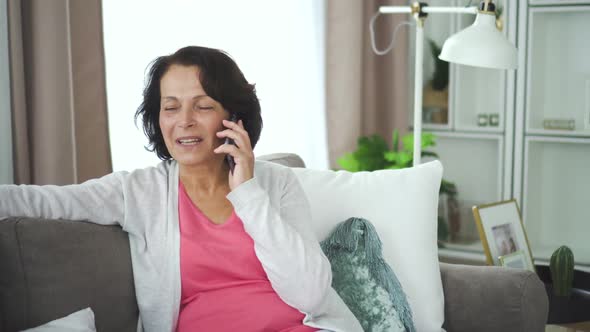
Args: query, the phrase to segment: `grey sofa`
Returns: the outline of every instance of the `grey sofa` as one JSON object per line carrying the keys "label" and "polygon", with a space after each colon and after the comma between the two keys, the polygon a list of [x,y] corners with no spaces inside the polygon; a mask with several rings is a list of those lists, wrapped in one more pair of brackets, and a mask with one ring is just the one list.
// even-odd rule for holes
{"label": "grey sofa", "polygon": [[[101,226],[87,222],[60,220],[38,220],[15,217],[0,221],[0,332],[17,331],[39,325],[90,306],[95,313],[97,331],[136,331],[138,312],[133,282],[129,244],[126,234],[118,226]],[[440,263],[445,301],[445,322],[443,327],[449,332],[496,331],[544,331],[548,310],[548,302],[543,283],[533,272],[493,267],[479,267]],[[303,162],[298,156],[291,154],[274,154],[259,157],[289,166],[304,167]]]}

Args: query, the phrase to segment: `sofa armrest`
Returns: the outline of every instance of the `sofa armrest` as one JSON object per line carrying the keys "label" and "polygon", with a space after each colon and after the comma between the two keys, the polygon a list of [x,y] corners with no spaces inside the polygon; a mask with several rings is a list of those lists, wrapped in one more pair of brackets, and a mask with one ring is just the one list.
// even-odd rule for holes
{"label": "sofa armrest", "polygon": [[0,221],[0,331],[6,332],[19,331],[46,323],[90,306],[95,315],[96,331],[136,331],[139,313],[135,291],[128,235],[118,226],[104,226],[86,222],[13,217]]}
{"label": "sofa armrest", "polygon": [[474,266],[440,263],[441,275],[445,300],[445,322],[443,327],[449,332],[477,331],[481,332],[492,331],[544,331],[548,313],[548,300],[544,285],[535,273],[530,271],[488,266]]}

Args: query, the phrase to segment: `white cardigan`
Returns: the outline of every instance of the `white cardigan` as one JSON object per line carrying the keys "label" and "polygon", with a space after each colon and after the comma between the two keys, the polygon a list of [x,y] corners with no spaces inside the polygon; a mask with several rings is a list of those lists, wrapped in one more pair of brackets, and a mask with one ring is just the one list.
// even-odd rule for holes
{"label": "white cardigan", "polygon": [[[136,295],[140,313],[138,329],[150,332],[175,331],[179,312],[181,292],[180,267],[180,240],[178,214],[178,164],[174,161],[165,161],[156,166],[131,172],[117,172],[78,185],[60,186],[26,186],[6,185],[0,186],[0,219],[9,216],[22,216],[53,219],[85,220],[104,225],[120,224],[129,237]],[[226,196],[243,222],[246,231],[253,239],[256,253],[274,289],[283,301],[306,315],[303,322],[307,326],[339,332],[363,331],[360,324],[331,286],[332,276],[329,262],[322,252],[310,225],[311,219],[309,204],[296,176],[290,168],[270,162],[256,160],[254,178],[241,184]]]}

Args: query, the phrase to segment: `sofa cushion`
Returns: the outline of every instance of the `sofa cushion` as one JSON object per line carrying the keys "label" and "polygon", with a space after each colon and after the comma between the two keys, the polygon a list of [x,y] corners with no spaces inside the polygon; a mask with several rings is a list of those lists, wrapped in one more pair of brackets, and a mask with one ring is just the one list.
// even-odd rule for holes
{"label": "sofa cushion", "polygon": [[444,300],[438,259],[437,238],[437,218],[438,196],[442,175],[442,166],[440,162],[434,161],[416,167],[398,170],[384,170],[352,173],[345,171],[317,170],[301,168],[293,169],[310,201],[314,230],[319,240],[323,240],[338,223],[350,217],[356,217],[368,219],[373,223],[383,243],[383,257],[396,273],[408,298],[412,310],[417,331],[440,331],[444,320]]}
{"label": "sofa cushion", "polygon": [[0,295],[0,305],[1,331],[17,331],[41,325],[84,308],[91,307],[95,314],[97,331],[136,331],[138,316],[138,309],[135,297],[129,245],[127,234],[117,226],[104,226],[83,222],[21,218],[9,218],[0,222]]}
{"label": "sofa cushion", "polygon": [[65,317],[57,319],[37,327],[26,330],[22,332],[96,332],[94,314],[90,307],[73,313]]}

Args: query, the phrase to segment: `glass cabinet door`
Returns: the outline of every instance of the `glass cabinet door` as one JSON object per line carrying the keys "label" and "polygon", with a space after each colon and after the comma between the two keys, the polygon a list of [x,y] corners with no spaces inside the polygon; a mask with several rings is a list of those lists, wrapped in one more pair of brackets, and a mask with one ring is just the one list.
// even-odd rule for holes
{"label": "glass cabinet door", "polygon": [[546,260],[549,259],[554,250],[563,245],[569,246],[573,251],[576,264],[590,264],[590,139],[541,137],[527,137],[525,151],[525,172],[523,218],[534,257]]}
{"label": "glass cabinet door", "polygon": [[[473,24],[476,15],[466,14],[435,14],[428,15],[424,25],[423,96],[423,128],[433,130],[460,130],[503,133],[504,124],[506,75],[505,71],[452,64],[437,58],[447,37]],[[495,0],[498,9],[497,26],[506,36],[508,23],[505,7],[505,0]],[[434,6],[465,6],[465,1],[442,0],[431,3]],[[411,77],[413,77],[414,46],[414,28],[410,34]],[[413,114],[413,107],[409,112]],[[408,118],[413,120],[413,115]]]}
{"label": "glass cabinet door", "polygon": [[[453,72],[452,86],[454,103],[452,109],[455,130],[460,130],[486,132],[503,132],[506,105],[505,101],[506,71],[502,70],[459,65],[451,65]],[[496,26],[506,37],[508,29],[507,12],[505,8],[505,1],[495,1],[497,8]],[[457,32],[473,24],[475,15],[459,15],[457,21]]]}
{"label": "glass cabinet door", "polygon": [[[455,32],[456,24],[457,14],[429,14],[425,21],[424,28],[423,63],[423,106],[422,117],[424,129],[438,129],[447,130],[451,128],[451,116],[449,108],[450,74],[450,67],[448,62],[438,59],[444,41]],[[413,78],[414,74],[415,48],[415,27],[411,27],[410,32],[409,54],[410,62],[409,70],[412,81],[411,86],[414,86]],[[434,6],[456,6],[456,0],[441,0],[431,4]],[[410,103],[410,121],[413,122],[413,103]],[[409,89],[413,92],[413,88]]]}
{"label": "glass cabinet door", "polygon": [[438,154],[440,160],[444,166],[443,180],[454,184],[457,191],[456,195],[442,194],[439,199],[439,242],[443,248],[483,252],[472,211],[472,206],[501,200],[503,169],[502,160],[503,148],[503,138],[497,135],[483,134],[437,133],[436,147],[428,149]]}
{"label": "glass cabinet door", "polygon": [[529,10],[528,64],[527,125],[526,129],[528,134],[578,136],[590,136],[590,60],[590,40],[588,34],[590,30],[590,6],[581,6],[571,7],[553,7],[533,8]]}

